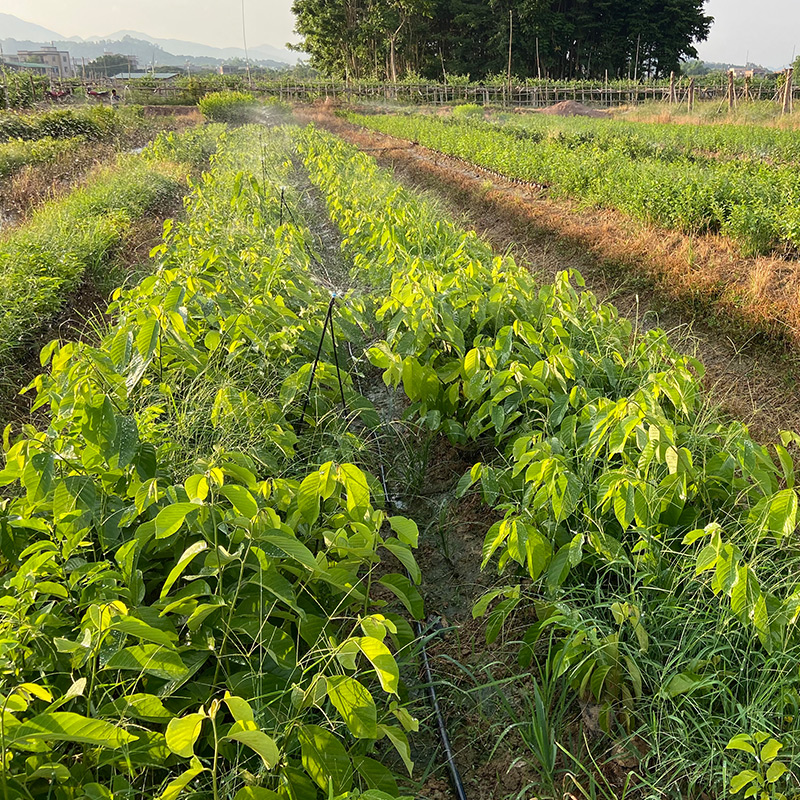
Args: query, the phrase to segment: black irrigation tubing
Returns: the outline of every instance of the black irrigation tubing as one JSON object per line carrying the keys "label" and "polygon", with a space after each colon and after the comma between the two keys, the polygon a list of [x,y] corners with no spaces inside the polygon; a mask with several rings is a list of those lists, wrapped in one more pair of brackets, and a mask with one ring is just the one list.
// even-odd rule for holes
{"label": "black irrigation tubing", "polygon": [[[419,642],[423,665],[424,675],[431,704],[436,718],[438,731],[444,752],[453,787],[458,800],[467,800],[466,794],[458,767],[456,763],[443,714],[439,705],[434,681],[425,643],[424,629],[422,621],[414,620],[414,628]],[[384,467],[384,461],[379,437],[375,436],[375,440],[378,453],[380,469],[380,479],[386,504],[389,509],[395,505],[389,490]],[[351,361],[354,361],[352,351],[349,346]],[[411,580],[411,574],[406,570],[407,577]]]}

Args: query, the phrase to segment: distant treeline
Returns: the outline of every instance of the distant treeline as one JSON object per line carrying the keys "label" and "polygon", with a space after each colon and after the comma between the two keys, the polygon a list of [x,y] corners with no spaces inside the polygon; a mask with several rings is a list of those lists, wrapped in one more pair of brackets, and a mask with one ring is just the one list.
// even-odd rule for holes
{"label": "distant treeline", "polygon": [[509,61],[512,74],[520,78],[537,77],[562,79],[662,77],[679,70],[681,60],[698,58],[694,44],[707,38],[713,19],[703,12],[704,0],[490,0],[293,0],[293,10],[297,17],[297,30],[304,38],[298,47],[311,55],[313,66],[327,74],[354,79],[373,77],[394,80],[411,75],[440,80],[451,74],[470,76],[474,81],[508,73]]}

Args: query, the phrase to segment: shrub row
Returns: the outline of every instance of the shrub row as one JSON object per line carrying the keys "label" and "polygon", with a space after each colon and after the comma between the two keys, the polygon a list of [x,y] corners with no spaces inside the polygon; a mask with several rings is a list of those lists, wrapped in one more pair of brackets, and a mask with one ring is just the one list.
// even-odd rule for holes
{"label": "shrub row", "polygon": [[546,137],[523,138],[485,123],[453,121],[421,116],[351,116],[352,120],[365,126],[411,140],[510,177],[547,185],[551,192],[622,210],[631,216],[690,233],[719,232],[738,241],[745,255],[767,254],[779,246],[800,248],[800,211],[795,201],[800,194],[800,178],[793,165],[773,166],[765,163],[728,161],[698,163],[682,157],[670,162],[657,157],[632,156],[624,147],[595,144],[592,138]]}

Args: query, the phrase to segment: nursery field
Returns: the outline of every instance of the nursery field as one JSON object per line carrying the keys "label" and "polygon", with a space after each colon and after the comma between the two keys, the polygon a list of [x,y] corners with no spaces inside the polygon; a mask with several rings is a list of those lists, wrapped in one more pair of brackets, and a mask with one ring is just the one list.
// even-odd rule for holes
{"label": "nursery field", "polygon": [[412,141],[514,178],[541,184],[551,192],[614,208],[641,219],[690,233],[719,232],[737,242],[745,255],[767,254],[781,248],[795,253],[800,245],[800,212],[797,205],[800,187],[796,166],[798,136],[792,131],[756,127],[658,125],[596,119],[562,119],[530,114],[522,121],[491,122],[459,112],[458,106],[450,119],[419,114],[351,116],[357,123]]}
{"label": "nursery field", "polygon": [[[704,394],[702,363],[674,350],[663,330],[643,330],[587,290],[580,274],[567,270],[548,283],[451,220],[430,196],[404,187],[369,156],[327,131],[292,123],[289,110],[231,93],[200,103],[211,124],[182,134],[166,134],[0,240],[1,343],[19,343],[36,319],[50,317],[87,272],[104,270],[126,229],[162,192],[186,193],[183,212],[165,223],[145,276],[114,290],[106,317],[93,338],[42,342],[40,375],[28,386],[30,418],[5,427],[0,502],[0,797],[64,799],[385,800],[389,798],[712,798],[730,794],[769,800],[797,796],[800,777],[800,642],[795,458],[800,436],[786,431],[771,445],[756,442],[742,423],[719,415]],[[484,141],[581,153],[580,124],[552,132],[478,121],[369,117],[368,123],[480,147]],[[619,150],[611,133],[592,152]],[[190,165],[206,169],[181,188]],[[449,729],[452,751],[440,743],[440,725]]]}

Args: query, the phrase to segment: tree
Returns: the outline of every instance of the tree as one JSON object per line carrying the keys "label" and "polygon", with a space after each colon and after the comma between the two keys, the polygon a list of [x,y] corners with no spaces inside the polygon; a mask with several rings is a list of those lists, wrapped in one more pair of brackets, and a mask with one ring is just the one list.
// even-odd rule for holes
{"label": "tree", "polygon": [[94,73],[100,75],[109,76],[114,75],[120,72],[126,72],[130,70],[130,61],[129,57],[119,54],[105,54],[87,63],[87,67]]}
{"label": "tree", "polygon": [[396,80],[403,71],[415,70],[436,79],[454,73],[480,78],[506,71],[510,16],[515,26],[512,71],[523,78],[541,74],[561,79],[612,77],[664,76],[679,68],[681,60],[698,57],[694,44],[707,38],[713,20],[703,12],[704,0],[481,0],[316,0],[294,0],[293,9],[297,17],[297,30],[305,39],[299,47],[311,54],[314,66],[328,73],[356,77],[371,75]]}

